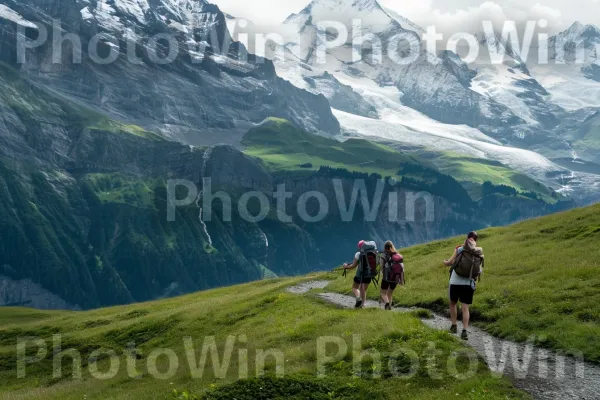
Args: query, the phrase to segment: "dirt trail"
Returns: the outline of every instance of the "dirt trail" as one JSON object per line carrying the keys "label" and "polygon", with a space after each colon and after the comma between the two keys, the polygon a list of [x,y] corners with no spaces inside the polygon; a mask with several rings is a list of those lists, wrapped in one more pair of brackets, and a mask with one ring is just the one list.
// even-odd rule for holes
{"label": "dirt trail", "polygon": [[[529,393],[536,399],[545,400],[563,399],[584,400],[600,399],[600,366],[582,361],[570,356],[566,356],[525,343],[517,343],[494,337],[482,330],[474,327],[469,327],[469,340],[464,342],[474,349],[486,362],[493,372],[502,373],[510,378],[516,387]],[[328,302],[346,308],[354,308],[355,301],[353,297],[335,293],[319,293],[319,297]],[[328,281],[312,281],[288,289],[291,293],[304,294],[313,289],[324,289],[328,286]],[[450,327],[448,317],[433,313],[433,318],[422,320],[425,325],[438,330],[446,330]],[[365,306],[369,308],[382,308],[376,301],[367,301]],[[415,310],[407,308],[394,308],[394,312],[409,312]],[[459,323],[459,334],[463,325]]]}

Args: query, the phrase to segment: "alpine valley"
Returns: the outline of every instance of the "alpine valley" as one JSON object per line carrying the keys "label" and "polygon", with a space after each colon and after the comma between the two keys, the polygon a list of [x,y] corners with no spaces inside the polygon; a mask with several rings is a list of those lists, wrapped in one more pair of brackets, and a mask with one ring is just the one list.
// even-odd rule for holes
{"label": "alpine valley", "polygon": [[[578,23],[551,39],[551,43],[564,43],[565,52],[551,53],[550,59],[564,58],[564,64],[529,65],[497,34],[475,32],[482,49],[504,49],[504,62],[492,65],[484,56],[467,65],[455,52],[421,53],[415,62],[402,66],[365,48],[365,59],[353,62],[351,41],[330,51],[325,64],[319,63],[315,53],[318,21],[336,20],[345,24],[353,38],[353,19],[361,19],[362,35],[373,34],[385,41],[401,33],[421,36],[423,28],[370,0],[315,0],[283,23],[284,43],[269,42],[263,58],[254,41],[238,42],[241,34],[261,30],[220,11],[218,7],[202,0],[0,0],[0,304],[43,308],[84,309],[143,301],[275,276],[290,276],[332,268],[353,254],[358,238],[390,239],[403,247],[494,225],[504,225],[600,200],[600,64],[596,49],[600,42],[600,29]],[[216,199],[210,210],[203,209],[203,196],[220,191],[230,194],[234,205],[250,191],[261,192],[270,200],[281,185],[291,192],[286,220],[275,209],[274,200],[266,216],[252,223],[236,208]],[[176,209],[174,222],[167,218],[170,202],[168,180],[192,181],[198,189],[194,200]],[[359,180],[367,198],[400,199],[377,207],[357,201],[355,217],[347,221],[345,205],[338,203],[340,189],[348,204]],[[308,215],[318,214],[318,203],[306,200],[305,192],[321,192],[330,206],[326,217],[317,223],[308,222],[296,205],[304,200]],[[432,194],[433,203],[416,201],[415,220],[404,218],[390,220],[389,215],[409,215],[407,198],[421,191]],[[155,38],[174,38],[179,52],[167,63],[173,43]],[[570,63],[576,52],[585,52],[585,64]],[[252,215],[258,215],[258,204],[247,203]],[[436,212],[432,222],[427,216],[430,204]],[[184,188],[178,186],[178,200],[187,196]],[[30,43],[24,55],[17,44]]]}

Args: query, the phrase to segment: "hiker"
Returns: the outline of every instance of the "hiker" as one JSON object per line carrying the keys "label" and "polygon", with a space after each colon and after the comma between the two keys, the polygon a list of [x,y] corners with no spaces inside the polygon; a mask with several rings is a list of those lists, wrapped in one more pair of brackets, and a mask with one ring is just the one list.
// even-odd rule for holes
{"label": "hiker", "polygon": [[393,294],[398,284],[403,285],[404,283],[404,268],[403,257],[397,251],[394,245],[391,241],[387,241],[384,245],[384,252],[381,254],[380,263],[383,273],[380,295],[382,301],[385,305],[385,310],[391,310],[392,306]]}
{"label": "hiker", "polygon": [[369,242],[362,240],[358,243],[359,251],[356,253],[352,264],[344,263],[344,269],[346,270],[357,269],[354,279],[352,290],[356,299],[355,308],[364,308],[366,301],[366,292],[373,279],[377,276],[377,248],[375,242]]}
{"label": "hiker", "polygon": [[470,316],[469,308],[473,301],[474,294],[476,287],[476,282],[483,270],[484,260],[483,250],[477,246],[478,234],[475,232],[470,232],[463,246],[457,246],[451,259],[443,261],[446,266],[451,266],[450,285],[449,289],[450,311],[452,324],[450,330],[452,334],[457,334],[457,303],[461,302],[463,325],[463,330],[460,337],[464,340],[468,340],[468,331]]}

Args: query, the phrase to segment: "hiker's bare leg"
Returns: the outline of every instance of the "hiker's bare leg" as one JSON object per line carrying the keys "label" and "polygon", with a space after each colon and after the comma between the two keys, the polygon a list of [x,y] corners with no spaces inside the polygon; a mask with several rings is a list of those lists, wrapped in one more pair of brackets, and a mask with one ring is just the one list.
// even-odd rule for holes
{"label": "hiker's bare leg", "polygon": [[390,288],[391,289],[388,289],[387,293],[387,297],[388,301],[390,304],[391,305],[393,300],[393,296],[394,290]]}
{"label": "hiker's bare leg", "polygon": [[361,295],[359,287],[360,287],[360,284],[354,283],[352,289],[353,295],[354,293],[355,298],[359,298]]}
{"label": "hiker's bare leg", "polygon": [[367,284],[363,283],[361,286],[360,295],[363,302],[363,307],[364,307],[366,300],[367,288],[368,290],[369,284]]}
{"label": "hiker's bare leg", "polygon": [[450,312],[452,325],[457,325],[457,303],[455,302],[450,301]]}
{"label": "hiker's bare leg", "polygon": [[469,305],[467,304],[461,304],[462,308],[462,309],[463,329],[467,330],[469,325],[470,319],[470,314]]}
{"label": "hiker's bare leg", "polygon": [[385,304],[389,302],[387,294],[387,291],[381,288],[380,295],[382,302],[383,303]]}

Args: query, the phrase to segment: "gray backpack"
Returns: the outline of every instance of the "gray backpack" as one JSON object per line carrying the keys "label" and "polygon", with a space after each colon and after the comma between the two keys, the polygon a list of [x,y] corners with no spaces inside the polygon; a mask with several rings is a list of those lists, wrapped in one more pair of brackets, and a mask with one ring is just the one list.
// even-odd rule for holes
{"label": "gray backpack", "polygon": [[379,273],[378,269],[377,256],[378,255],[376,243],[371,241],[365,242],[360,250],[360,259],[359,259],[361,271],[361,278],[370,278],[372,279],[377,277]]}
{"label": "gray backpack", "polygon": [[475,247],[471,241],[467,240],[463,246],[463,250],[457,258],[451,270],[454,270],[458,276],[477,280],[480,276],[484,266],[484,258],[483,249],[480,247]]}

